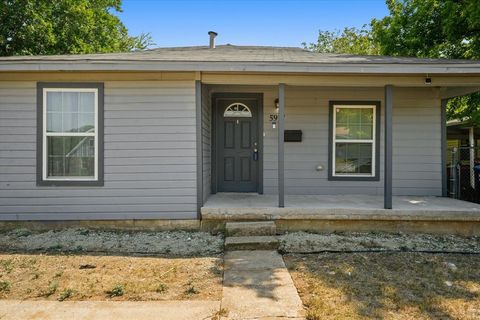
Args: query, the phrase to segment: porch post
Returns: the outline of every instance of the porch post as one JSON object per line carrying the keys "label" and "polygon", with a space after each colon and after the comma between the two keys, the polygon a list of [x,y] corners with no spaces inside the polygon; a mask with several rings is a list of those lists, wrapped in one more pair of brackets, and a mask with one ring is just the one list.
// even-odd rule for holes
{"label": "porch post", "polygon": [[196,182],[197,196],[197,216],[200,220],[201,216],[201,208],[203,205],[203,168],[202,133],[202,85],[201,81],[197,80],[195,82],[195,92],[196,124],[196,159],[197,165],[196,172],[196,176],[197,184]]}
{"label": "porch post", "polygon": [[392,209],[392,153],[393,149],[392,144],[393,141],[392,136],[392,123],[393,101],[393,85],[385,85],[385,109],[384,118],[385,116],[384,125],[385,136],[384,147],[384,209]]}
{"label": "porch post", "polygon": [[474,130],[475,129],[473,126],[469,128],[469,157],[470,177],[470,183],[472,188],[474,189],[475,187],[474,164],[475,165],[474,161],[475,155],[475,148],[474,150],[475,145]]}
{"label": "porch post", "polygon": [[442,197],[447,197],[448,195],[447,188],[448,190],[447,171],[447,164],[446,166],[447,158],[447,148],[446,117],[446,108],[448,99],[442,99],[441,104],[441,157],[442,179]]}
{"label": "porch post", "polygon": [[284,207],[284,153],[284,141],[285,119],[285,84],[279,84],[278,97],[279,101],[278,122],[278,205],[280,208]]}

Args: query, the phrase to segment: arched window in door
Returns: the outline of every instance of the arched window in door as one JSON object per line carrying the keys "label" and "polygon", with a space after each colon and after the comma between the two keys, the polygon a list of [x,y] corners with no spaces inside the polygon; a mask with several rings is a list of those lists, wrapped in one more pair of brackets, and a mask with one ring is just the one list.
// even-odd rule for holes
{"label": "arched window in door", "polygon": [[231,104],[226,108],[224,113],[224,117],[242,117],[247,118],[245,117],[251,118],[252,116],[251,110],[246,105],[242,103],[237,102]]}

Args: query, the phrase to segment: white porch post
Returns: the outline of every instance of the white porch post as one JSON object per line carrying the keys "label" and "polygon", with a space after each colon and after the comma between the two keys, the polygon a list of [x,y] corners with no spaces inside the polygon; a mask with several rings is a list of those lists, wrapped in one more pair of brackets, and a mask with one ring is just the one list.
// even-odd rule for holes
{"label": "white porch post", "polygon": [[385,136],[384,147],[384,209],[392,209],[392,163],[393,158],[392,154],[393,150],[392,125],[393,99],[393,86],[388,84],[385,88],[385,107],[384,118],[385,116],[384,125]]}
{"label": "white porch post", "polygon": [[278,207],[283,208],[285,204],[284,201],[285,192],[284,179],[284,141],[285,119],[285,84],[281,83],[278,90],[279,107],[278,114]]}

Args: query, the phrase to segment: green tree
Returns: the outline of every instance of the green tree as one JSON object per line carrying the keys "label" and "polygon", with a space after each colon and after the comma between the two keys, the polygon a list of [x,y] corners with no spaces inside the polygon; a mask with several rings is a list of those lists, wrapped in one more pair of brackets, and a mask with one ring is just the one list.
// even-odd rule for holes
{"label": "green tree", "polygon": [[373,39],[381,54],[396,56],[408,56],[434,58],[449,58],[480,59],[480,0],[388,0],[387,4],[391,15],[379,20],[373,19],[371,23]]}
{"label": "green tree", "polygon": [[[372,19],[369,26],[361,29],[347,28],[342,32],[320,31],[317,42],[309,45],[303,44],[306,48],[316,52],[358,54],[366,54],[430,58],[471,59],[480,59],[480,0],[386,0],[390,14],[382,19]],[[466,96],[455,98],[450,100],[447,107],[447,115],[448,119],[463,118],[469,118],[480,125],[480,92]]]}
{"label": "green tree", "polygon": [[4,56],[15,55],[39,55],[62,54],[96,53],[128,51],[138,49],[143,49],[152,44],[150,34],[142,34],[138,36],[129,36],[126,28],[114,12],[121,12],[121,0],[0,0],[0,55]]}
{"label": "green tree", "polygon": [[[371,23],[371,38],[381,55],[460,59],[480,59],[480,0],[387,0],[390,15],[379,20],[373,19]],[[455,98],[450,100],[447,107],[447,115],[448,119],[468,118],[480,125],[480,92],[469,95]]]}
{"label": "green tree", "polygon": [[346,28],[342,31],[324,31],[320,30],[316,43],[301,43],[305,48],[312,51],[323,53],[361,54],[366,55],[374,55],[379,53],[378,49],[373,41],[371,33],[365,26],[360,29],[354,28]]}

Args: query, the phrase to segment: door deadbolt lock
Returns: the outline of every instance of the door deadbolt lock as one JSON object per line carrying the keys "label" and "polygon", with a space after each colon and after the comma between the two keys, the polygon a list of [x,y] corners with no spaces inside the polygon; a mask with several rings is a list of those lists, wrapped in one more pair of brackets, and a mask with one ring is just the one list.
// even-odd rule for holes
{"label": "door deadbolt lock", "polygon": [[253,155],[253,159],[254,161],[258,161],[258,159],[259,155],[257,146],[258,144],[256,141],[254,144]]}
{"label": "door deadbolt lock", "polygon": [[259,157],[258,150],[258,149],[255,148],[253,152],[253,159],[254,161],[258,161],[258,155]]}

